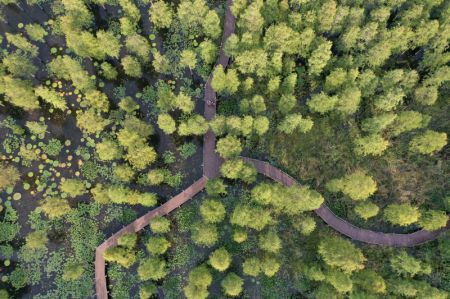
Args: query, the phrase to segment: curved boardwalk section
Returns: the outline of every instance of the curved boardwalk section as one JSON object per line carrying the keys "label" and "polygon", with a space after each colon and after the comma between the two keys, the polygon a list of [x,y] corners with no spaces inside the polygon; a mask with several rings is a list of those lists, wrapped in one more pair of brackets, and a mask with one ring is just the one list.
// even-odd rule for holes
{"label": "curved boardwalk section", "polygon": [[[315,210],[316,214],[326,223],[335,230],[355,240],[371,244],[402,247],[409,247],[421,244],[433,240],[438,237],[439,234],[450,228],[450,219],[447,223],[447,226],[439,230],[433,231],[422,230],[409,234],[398,234],[377,232],[365,229],[359,228],[336,216],[324,203],[319,209]],[[243,157],[244,161],[251,163],[255,166],[258,172],[274,180],[287,186],[293,185],[297,182],[290,176],[277,168],[266,162],[254,159]]]}
{"label": "curved boardwalk section", "polygon": [[118,238],[127,233],[134,233],[139,231],[149,224],[150,220],[157,216],[162,216],[167,214],[177,208],[203,190],[208,179],[204,176],[186,189],[159,207],[152,210],[117,232],[109,238],[96,249],[95,270],[95,274],[96,294],[98,299],[107,299],[108,297],[106,278],[105,261],[102,254],[109,248],[117,245]]}

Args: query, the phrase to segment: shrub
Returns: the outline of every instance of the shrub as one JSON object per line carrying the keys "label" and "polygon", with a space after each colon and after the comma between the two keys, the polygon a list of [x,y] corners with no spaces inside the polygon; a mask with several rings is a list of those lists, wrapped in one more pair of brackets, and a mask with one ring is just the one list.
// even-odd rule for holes
{"label": "shrub", "polygon": [[159,255],[163,254],[169,249],[171,244],[170,243],[166,238],[162,237],[149,237],[147,244],[146,242],[146,247],[149,252],[154,255]]}
{"label": "shrub", "polygon": [[338,268],[345,272],[352,272],[356,270],[364,269],[364,261],[366,260],[361,251],[350,242],[342,238],[333,236],[332,237],[324,238],[321,241],[318,248],[318,253],[320,254],[327,265]]}
{"label": "shrub", "polygon": [[13,166],[4,164],[5,163],[0,163],[0,191],[2,191],[9,187],[13,187],[19,179],[20,178],[20,174],[18,170]]}
{"label": "shrub", "polygon": [[67,200],[65,199],[58,198],[54,197],[49,197],[51,198],[46,198],[43,202],[41,206],[43,211],[50,219],[59,218],[69,213],[71,210],[70,206]]}
{"label": "shrub", "polygon": [[225,271],[230,266],[231,262],[231,256],[229,252],[224,248],[223,247],[218,249],[217,249],[209,255],[209,262],[213,268],[221,272]]}
{"label": "shrub", "polygon": [[61,183],[60,187],[61,191],[66,193],[71,197],[76,197],[85,194],[87,190],[82,180],[76,179],[67,179]]}
{"label": "shrub", "polygon": [[64,268],[63,273],[63,280],[68,281],[72,281],[80,279],[83,274],[85,270],[83,264],[79,263],[67,263]]}
{"label": "shrub", "polygon": [[113,160],[120,159],[123,153],[122,154],[122,150],[116,141],[105,139],[101,142],[96,144],[96,151],[98,155],[100,160],[105,161],[109,161]]}
{"label": "shrub", "polygon": [[218,235],[217,228],[214,224],[210,224],[203,222],[196,222],[198,223],[194,224],[191,230],[191,237],[194,243],[203,246],[207,247],[211,247],[216,243],[218,239]]}
{"label": "shrub", "polygon": [[142,260],[138,268],[138,275],[141,281],[145,281],[150,279],[153,280],[159,280],[163,278],[167,275],[167,271],[166,262],[163,260],[159,258],[153,257]]}
{"label": "shrub", "polygon": [[210,200],[206,200],[201,204],[200,209],[200,213],[204,221],[208,223],[216,223],[220,222],[224,219],[226,211],[224,206],[220,201],[212,199],[208,199]]}
{"label": "shrub", "polygon": [[396,225],[405,226],[412,224],[418,221],[420,217],[420,213],[417,207],[414,207],[409,204],[391,204],[386,207],[384,211],[384,216],[388,222]]}
{"label": "shrub", "polygon": [[166,233],[170,231],[170,221],[166,218],[159,216],[157,216],[150,221],[150,227],[153,233]]}
{"label": "shrub", "polygon": [[117,247],[112,247],[107,249],[104,253],[104,258],[106,261],[115,262],[126,268],[128,268],[132,266],[135,262],[136,261],[136,257],[135,253],[131,250],[120,246],[115,246]]}
{"label": "shrub", "polygon": [[38,249],[45,248],[48,241],[47,232],[38,230],[33,232],[29,233],[26,238],[26,247],[30,248],[31,249]]}
{"label": "shrub", "polygon": [[242,292],[244,283],[243,279],[234,273],[230,272],[232,273],[227,274],[223,280],[222,279],[221,285],[226,296],[236,297]]}
{"label": "shrub", "polygon": [[136,245],[137,241],[137,234],[135,233],[128,233],[123,235],[118,238],[118,245],[122,246],[129,249],[133,249]]}
{"label": "shrub", "polygon": [[423,228],[426,230],[431,231],[439,229],[446,226],[447,222],[448,222],[448,218],[447,214],[443,211],[432,210],[428,210],[421,214],[418,224]]}

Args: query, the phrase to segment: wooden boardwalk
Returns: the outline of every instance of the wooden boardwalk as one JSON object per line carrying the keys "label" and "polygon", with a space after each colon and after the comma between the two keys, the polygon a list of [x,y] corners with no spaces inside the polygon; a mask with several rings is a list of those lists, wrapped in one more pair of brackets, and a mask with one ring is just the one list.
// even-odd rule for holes
{"label": "wooden boardwalk", "polygon": [[[215,151],[216,137],[210,129],[204,137],[203,148],[203,176],[191,186],[159,207],[152,210],[112,235],[96,249],[95,262],[95,273],[96,295],[98,299],[108,299],[106,276],[106,266],[103,254],[109,248],[117,245],[118,238],[124,234],[137,232],[143,229],[154,217],[166,215],[186,202],[204,189],[208,179],[214,178],[220,175],[220,166],[223,161]],[[372,244],[395,246],[414,246],[434,239],[443,231],[450,228],[450,220],[446,228],[436,231],[430,232],[423,230],[410,234],[388,234],[357,228],[334,214],[326,205],[322,205],[316,212],[328,225],[337,231],[355,240]],[[285,185],[289,186],[297,183],[292,177],[266,162],[243,157],[245,161],[253,164],[259,172]],[[235,19],[230,10],[233,0],[227,0],[224,28],[219,57],[216,66],[221,64],[224,69],[228,66],[229,58],[224,52],[223,47],[227,39],[235,31]],[[211,74],[205,85],[204,106],[204,117],[209,121],[215,117],[217,96],[211,86]]]}
{"label": "wooden boardwalk", "polygon": [[[319,209],[315,210],[315,213],[326,223],[335,230],[345,235],[354,240],[366,243],[386,246],[407,247],[415,246],[435,239],[441,233],[450,228],[450,218],[446,227],[435,231],[430,231],[422,230],[409,234],[401,234],[377,232],[365,229],[359,228],[344,220],[335,215],[324,203]],[[286,186],[291,186],[297,182],[290,176],[284,172],[266,162],[254,159],[243,157],[243,160],[254,165],[258,172]]]}
{"label": "wooden boardwalk", "polygon": [[108,297],[105,267],[105,261],[103,257],[104,252],[109,248],[117,245],[117,240],[123,235],[129,233],[134,233],[139,231],[149,224],[149,223],[154,217],[166,215],[186,202],[204,189],[207,181],[207,178],[203,176],[189,187],[159,207],[152,210],[117,232],[96,248],[95,271],[96,294],[98,299],[107,299]]}

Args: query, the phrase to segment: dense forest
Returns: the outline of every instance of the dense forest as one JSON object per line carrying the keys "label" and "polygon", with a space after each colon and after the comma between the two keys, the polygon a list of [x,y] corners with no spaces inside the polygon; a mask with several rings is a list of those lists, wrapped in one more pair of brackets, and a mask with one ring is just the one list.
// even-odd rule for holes
{"label": "dense forest", "polygon": [[[356,299],[389,298],[447,299],[450,293],[450,195],[448,134],[450,130],[450,1],[439,0],[178,0],[0,0],[0,298],[103,298],[98,292],[98,249],[109,238],[116,240],[101,252],[109,298],[287,298],[347,298]],[[359,237],[344,233],[317,210],[326,208],[330,217],[362,232],[379,232],[393,239],[421,233],[429,237],[408,247],[394,246],[386,241],[363,243]],[[247,158],[264,160],[295,183],[286,184],[264,173]],[[205,176],[205,167],[214,168],[218,162],[217,177]],[[141,217],[147,220],[142,230],[133,226]],[[183,205],[170,206],[184,196]],[[188,196],[187,192],[193,186],[199,189]],[[214,141],[214,154],[207,150]]]}

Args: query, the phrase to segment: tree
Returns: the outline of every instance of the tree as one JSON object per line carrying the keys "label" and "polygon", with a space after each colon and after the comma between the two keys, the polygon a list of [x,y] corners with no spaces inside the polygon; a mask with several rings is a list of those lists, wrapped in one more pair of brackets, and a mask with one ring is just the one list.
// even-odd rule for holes
{"label": "tree", "polygon": [[154,2],[153,2],[149,10],[149,14],[150,20],[154,25],[155,27],[159,29],[164,28],[169,28],[172,22],[173,14],[171,7],[165,2],[161,0],[158,1]]}
{"label": "tree", "polygon": [[319,75],[327,64],[331,57],[332,53],[331,51],[332,43],[331,41],[323,40],[321,40],[313,51],[308,59],[309,73],[311,75]]}
{"label": "tree", "polygon": [[151,185],[158,185],[164,182],[168,173],[169,172],[165,169],[153,169],[148,172],[147,177],[148,183]]}
{"label": "tree", "polygon": [[339,100],[336,104],[336,110],[340,112],[345,115],[349,115],[353,114],[358,110],[360,102],[361,102],[361,91],[356,87],[349,87],[340,92],[338,96]]}
{"label": "tree", "polygon": [[263,97],[259,95],[255,95],[252,99],[245,99],[241,100],[240,105],[240,109],[242,113],[249,113],[258,114],[263,112],[266,111],[266,106],[265,101]]}
{"label": "tree", "polygon": [[139,110],[140,106],[136,101],[134,101],[132,97],[128,96],[125,96],[125,97],[121,99],[118,105],[120,109],[121,109],[127,113],[128,114],[132,114],[137,110]]}
{"label": "tree", "polygon": [[226,195],[227,193],[226,187],[227,187],[223,181],[219,178],[214,178],[216,179],[209,179],[206,185],[206,190],[207,194],[211,196],[215,196]]}
{"label": "tree", "polygon": [[390,264],[393,270],[394,271],[398,274],[402,276],[412,277],[421,272],[422,270],[422,263],[418,260],[413,257],[408,255],[405,251],[401,251],[401,252],[397,254],[390,259]]}
{"label": "tree", "polygon": [[229,272],[221,282],[221,285],[225,295],[233,297],[237,297],[242,292],[244,283],[243,279],[239,277],[239,276],[232,272]]}
{"label": "tree", "polygon": [[367,201],[363,201],[363,202],[357,204],[354,209],[355,213],[360,217],[365,220],[366,220],[375,216],[379,213],[379,207],[375,204]]}
{"label": "tree", "polygon": [[122,266],[122,267],[129,268],[135,263],[136,259],[136,254],[131,250],[130,249],[119,246],[114,246],[116,247],[111,247],[106,250],[103,255],[103,256],[106,261],[115,262]]}
{"label": "tree", "polygon": [[298,231],[302,234],[306,236],[310,235],[315,229],[316,228],[316,224],[315,219],[309,216],[300,216],[302,217],[297,217],[292,220],[292,226]]}
{"label": "tree", "polygon": [[205,247],[212,247],[218,240],[218,233],[217,228],[214,224],[210,224],[205,222],[196,222],[198,223],[194,224],[191,230],[191,237],[194,243]]}
{"label": "tree", "polygon": [[189,284],[192,284],[199,287],[206,288],[212,283],[213,278],[209,270],[205,265],[202,265],[197,267],[192,270],[191,271],[188,276],[188,280]]}
{"label": "tree", "polygon": [[361,156],[365,156],[372,155],[377,156],[382,154],[386,150],[390,143],[381,136],[377,134],[372,134],[364,137],[355,138],[357,139],[354,141],[355,147],[354,152]]}
{"label": "tree", "polygon": [[234,209],[230,218],[230,223],[242,227],[246,227],[254,229],[260,231],[273,221],[270,211],[259,206],[253,206],[249,205],[239,204]]}
{"label": "tree", "polygon": [[183,30],[188,31],[189,29],[192,30],[192,28],[198,28],[202,23],[206,14],[208,13],[208,8],[204,0],[184,0],[180,2],[177,11],[178,19],[180,20],[181,26]]}
{"label": "tree", "polygon": [[252,165],[244,163],[241,159],[234,159],[226,160],[222,165],[220,171],[223,176],[230,179],[240,179],[246,183],[250,184],[256,180],[256,174],[257,174],[256,170]]}
{"label": "tree", "polygon": [[426,130],[425,132],[420,134],[413,137],[409,144],[409,147],[412,152],[431,155],[441,150],[447,143],[447,134],[434,131],[430,130]]}
{"label": "tree", "polygon": [[20,174],[16,167],[12,166],[13,165],[8,165],[4,163],[0,163],[0,191],[2,191],[8,188],[12,188],[17,182],[20,178]]}
{"label": "tree", "polygon": [[32,41],[44,42],[44,37],[47,36],[47,33],[45,29],[40,25],[36,23],[37,24],[29,24],[25,25],[25,30]]}
{"label": "tree", "polygon": [[102,75],[107,79],[110,80],[115,80],[117,77],[118,73],[116,69],[110,64],[107,62],[103,62],[100,66]]}
{"label": "tree", "polygon": [[382,113],[384,114],[377,115],[373,117],[364,119],[361,124],[361,129],[366,132],[371,134],[375,134],[380,133],[394,122],[397,117],[397,115],[393,113]]}
{"label": "tree", "polygon": [[384,294],[386,291],[386,284],[382,276],[381,276],[374,271],[372,270],[365,269],[363,270],[355,273],[353,277],[355,283],[363,289],[369,292],[370,293],[380,294]]}
{"label": "tree", "polygon": [[28,234],[26,238],[26,242],[25,246],[28,248],[33,249],[40,249],[45,248],[48,241],[47,233],[44,231],[40,230],[36,230]]}
{"label": "tree", "polygon": [[146,283],[141,285],[139,292],[140,299],[150,299],[150,298],[158,293],[158,290],[156,285],[152,283]]}
{"label": "tree", "polygon": [[226,159],[228,158],[232,158],[236,157],[241,153],[242,149],[241,143],[239,139],[236,137],[229,135],[224,138],[219,139],[216,146],[216,150],[220,155],[222,157]]}
{"label": "tree", "polygon": [[45,214],[51,219],[59,218],[69,213],[71,210],[70,206],[67,200],[65,199],[54,197],[49,197],[44,200],[41,206],[42,209]]}
{"label": "tree", "polygon": [[60,187],[61,191],[65,193],[69,196],[71,197],[75,197],[80,196],[86,193],[86,188],[82,180],[78,179],[67,179],[62,182],[61,183]]}
{"label": "tree", "polygon": [[264,49],[272,51],[280,51],[289,54],[297,54],[299,51],[301,41],[300,34],[285,24],[281,22],[280,24],[272,25],[266,30],[264,37]]}
{"label": "tree", "polygon": [[221,247],[210,254],[209,258],[209,262],[213,268],[219,271],[219,272],[223,272],[227,269],[228,269],[231,263],[232,259],[231,255],[230,254],[225,248]]}
{"label": "tree", "polygon": [[351,291],[353,287],[353,284],[351,279],[348,273],[335,269],[331,269],[326,272],[325,277],[325,281],[332,285],[339,293],[347,293]]}
{"label": "tree", "polygon": [[30,81],[18,79],[11,76],[3,76],[0,81],[0,93],[5,94],[5,100],[18,107],[28,111],[40,108],[39,107],[39,103],[36,96],[33,91],[32,86]]}
{"label": "tree", "polygon": [[269,230],[267,233],[259,235],[259,239],[258,244],[261,249],[271,253],[275,253],[279,252],[282,246],[282,244],[281,240],[277,234],[275,230]]}
{"label": "tree", "polygon": [[395,225],[406,226],[414,223],[418,221],[420,217],[420,213],[417,207],[413,207],[408,203],[403,204],[391,204],[386,207],[384,211],[384,216],[387,221]]}
{"label": "tree", "polygon": [[34,90],[35,95],[39,97],[46,102],[53,106],[54,108],[62,110],[66,110],[67,108],[67,104],[65,99],[57,92],[48,88],[41,86],[37,86]]}
{"label": "tree", "polygon": [[207,289],[207,288],[200,287],[190,283],[183,288],[184,295],[185,295],[187,299],[205,299],[208,297],[209,293]]}
{"label": "tree", "polygon": [[152,65],[154,68],[156,72],[160,73],[165,74],[170,72],[170,63],[167,57],[157,51],[156,52],[152,52],[153,54],[153,58]]}
{"label": "tree", "polygon": [[125,158],[134,168],[138,170],[142,170],[152,163],[156,161],[157,154],[153,147],[149,146],[145,144],[136,144],[135,146],[128,148],[128,152]]}
{"label": "tree", "polygon": [[195,114],[185,121],[181,122],[178,128],[178,132],[180,136],[197,135],[203,135],[207,132],[209,127],[207,122],[206,121],[203,116],[196,114]]}
{"label": "tree", "polygon": [[135,57],[131,56],[126,56],[121,59],[121,63],[124,70],[125,74],[131,77],[138,78],[142,77],[142,70],[141,65],[139,62]]}
{"label": "tree", "polygon": [[218,200],[212,199],[208,199],[203,202],[200,207],[200,213],[204,221],[208,223],[217,223],[221,222],[224,218],[226,213],[224,205]]}
{"label": "tree", "polygon": [[297,113],[298,114],[291,114],[286,116],[279,124],[277,128],[280,131],[286,134],[291,134],[296,130],[298,130],[303,133],[310,131],[313,125],[313,121],[309,118],[304,119],[301,114]]}
{"label": "tree", "polygon": [[311,98],[307,103],[308,107],[314,112],[317,112],[321,114],[324,114],[334,109],[338,101],[339,100],[337,96],[330,96],[322,92],[318,94],[314,94]]}
{"label": "tree", "polygon": [[285,114],[289,113],[292,109],[294,109],[297,103],[297,99],[292,95],[282,95],[278,103],[278,108],[281,113]]}
{"label": "tree", "polygon": [[155,257],[150,257],[141,261],[138,268],[138,274],[139,278],[141,281],[154,280],[159,280],[163,278],[167,275],[168,270],[167,269],[166,262],[163,260],[159,258]]}
{"label": "tree", "polygon": [[447,214],[443,211],[433,210],[429,210],[424,212],[423,212],[420,217],[418,224],[423,228],[426,230],[431,231],[436,230],[442,228],[446,226],[448,221],[448,217]]}
{"label": "tree", "polygon": [[269,256],[264,256],[262,260],[261,261],[261,271],[268,277],[273,277],[279,270],[281,265],[280,264],[275,257]]}
{"label": "tree", "polygon": [[340,237],[332,236],[321,240],[318,248],[318,252],[328,266],[337,268],[345,272],[350,273],[354,271],[364,269],[364,263],[366,259],[362,253],[360,249],[356,248],[352,243]]}
{"label": "tree", "polygon": [[161,216],[157,216],[150,221],[150,227],[153,233],[166,233],[170,231],[170,222],[168,219]]}
{"label": "tree", "polygon": [[421,128],[427,125],[430,118],[418,112],[414,111],[404,111],[399,113],[393,122],[390,131],[393,136],[397,136],[405,132],[406,132]]}
{"label": "tree", "polygon": [[253,125],[253,129],[257,135],[261,136],[265,134],[269,129],[269,119],[265,116],[257,116],[254,120]]}
{"label": "tree", "polygon": [[197,64],[197,59],[196,54],[193,50],[189,49],[188,49],[181,51],[180,59],[179,63],[180,67],[184,68],[186,67],[190,69],[191,70],[195,69],[195,68]]}
{"label": "tree", "polygon": [[110,122],[109,120],[105,119],[97,112],[93,109],[89,109],[85,111],[78,111],[77,116],[77,126],[84,132],[89,134],[93,134],[101,132]]}
{"label": "tree", "polygon": [[128,233],[121,235],[118,239],[118,245],[130,249],[132,249],[136,246],[137,242],[137,234],[135,233]]}
{"label": "tree", "polygon": [[79,263],[77,263],[69,262],[65,264],[63,271],[63,275],[62,277],[64,281],[74,281],[80,279],[83,274],[85,271],[83,264]]}
{"label": "tree", "polygon": [[372,177],[366,174],[366,172],[359,170],[356,171],[347,175],[340,179],[334,179],[328,182],[326,186],[329,191],[334,192],[341,192],[345,194],[354,200],[365,200],[377,191],[377,184]]}
{"label": "tree", "polygon": [[100,160],[105,161],[109,161],[116,160],[121,158],[123,153],[122,150],[116,141],[109,139],[103,139],[102,142],[96,144],[95,148]]}
{"label": "tree", "polygon": [[234,94],[238,89],[240,82],[236,70],[232,69],[227,70],[226,74],[221,64],[215,67],[213,74],[213,78],[211,84],[212,88],[218,93],[223,94],[227,93],[228,94]]}
{"label": "tree", "polygon": [[243,32],[248,31],[251,33],[259,34],[264,24],[264,19],[261,13],[261,9],[264,3],[260,2],[254,2],[249,5],[243,9],[242,13],[240,13],[237,25]]}
{"label": "tree", "polygon": [[247,232],[243,229],[238,227],[234,229],[233,236],[233,240],[238,243],[241,243],[247,240],[248,236]]}
{"label": "tree", "polygon": [[150,45],[147,39],[142,36],[138,34],[135,34],[127,36],[125,43],[127,50],[129,53],[134,54],[138,57],[143,61],[146,62],[149,60],[150,50]]}
{"label": "tree", "polygon": [[171,245],[169,241],[165,238],[161,236],[157,236],[159,237],[150,237],[147,242],[146,245],[147,250],[153,255],[161,255],[165,253],[170,247]]}
{"label": "tree", "polygon": [[34,57],[38,56],[39,52],[39,48],[28,41],[21,33],[15,34],[13,34],[6,32],[6,38],[8,42],[8,43],[32,56],[30,57]]}
{"label": "tree", "polygon": [[158,122],[157,120],[158,125],[162,131],[166,134],[171,134],[176,131],[176,124],[174,120],[170,115],[166,113],[163,113],[158,115]]}
{"label": "tree", "polygon": [[30,79],[34,77],[37,71],[37,67],[33,65],[32,60],[28,57],[24,55],[17,52],[12,52],[3,58],[3,65],[14,77],[18,77],[26,79]]}
{"label": "tree", "polygon": [[212,64],[215,60],[217,55],[218,49],[214,42],[208,39],[206,39],[200,43],[198,47],[200,58],[207,64]]}
{"label": "tree", "polygon": [[261,261],[257,258],[256,257],[246,258],[245,260],[242,266],[243,266],[243,273],[249,276],[253,276],[254,277],[258,276],[261,272]]}
{"label": "tree", "polygon": [[202,21],[203,31],[206,36],[212,38],[212,39],[216,39],[220,37],[221,31],[220,18],[217,12],[213,10],[210,10],[206,15]]}

